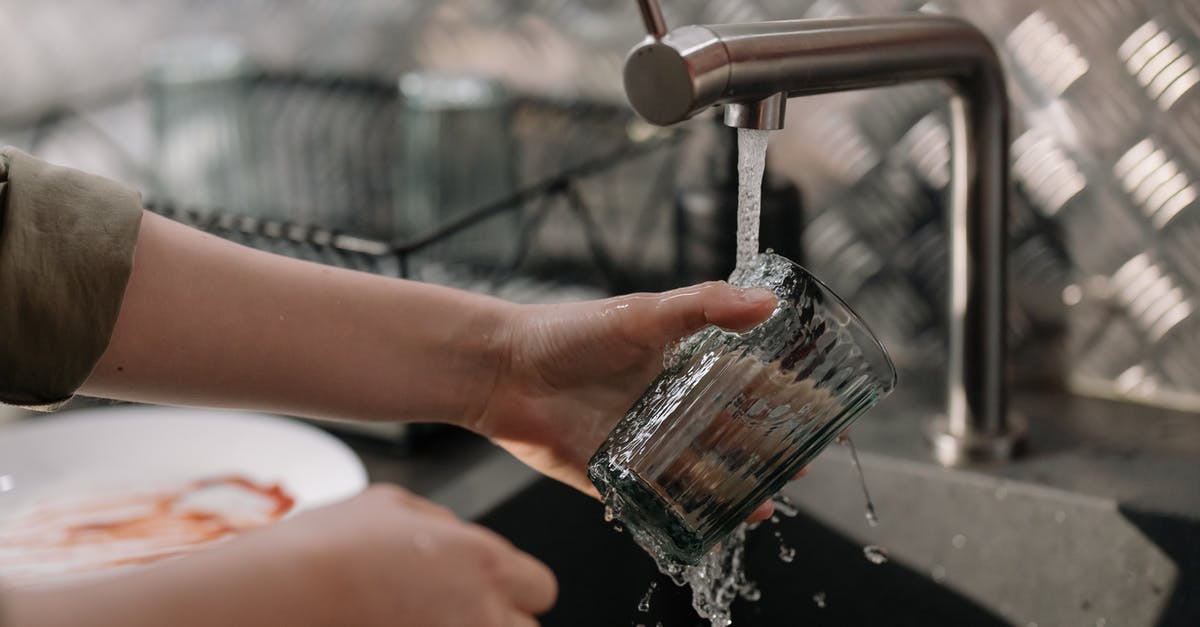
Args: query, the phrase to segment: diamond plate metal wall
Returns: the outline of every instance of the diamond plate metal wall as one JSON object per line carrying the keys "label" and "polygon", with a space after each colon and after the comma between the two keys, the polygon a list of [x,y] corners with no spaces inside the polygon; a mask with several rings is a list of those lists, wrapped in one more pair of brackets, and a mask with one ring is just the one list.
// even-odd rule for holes
{"label": "diamond plate metal wall", "polygon": [[[798,8],[796,3],[742,2],[746,12],[773,17],[817,17],[909,11],[945,12],[970,18],[992,37],[1008,68],[1013,105],[1012,172],[1017,193],[1011,210],[1011,348],[1018,380],[1063,374],[1072,387],[1083,392],[1200,409],[1200,245],[1200,4],[1192,0],[1062,0],[987,2],[980,0],[896,1],[816,0]],[[816,203],[805,233],[809,263],[873,323],[902,362],[941,364],[946,280],[941,202],[947,180],[948,134],[942,111],[945,95],[938,85],[917,86],[791,101],[786,140],[773,142],[775,167],[803,181]]]}

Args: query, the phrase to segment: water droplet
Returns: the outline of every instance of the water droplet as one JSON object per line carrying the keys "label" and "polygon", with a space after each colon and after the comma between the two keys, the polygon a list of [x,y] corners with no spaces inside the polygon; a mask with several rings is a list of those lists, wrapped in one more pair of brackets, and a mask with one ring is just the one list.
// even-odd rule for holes
{"label": "water droplet", "polygon": [[874,564],[879,565],[886,563],[888,560],[887,551],[882,547],[875,545],[868,545],[863,547],[863,553],[867,560]]}
{"label": "water droplet", "polygon": [[606,505],[604,511],[604,522],[612,522],[615,516],[615,513],[613,509],[610,505]]}
{"label": "water droplet", "polygon": [[935,565],[932,570],[931,574],[932,580],[939,583],[945,580],[947,574],[946,570],[943,566],[939,565]]}
{"label": "water droplet", "polygon": [[778,515],[772,515],[770,519],[770,522],[774,524],[778,524],[781,520]]}
{"label": "water droplet", "polygon": [[621,524],[620,523],[616,523],[612,526],[614,530],[619,533],[623,532],[623,528]]}
{"label": "water droplet", "polygon": [[776,512],[786,517],[794,517],[798,515],[799,510],[786,495],[778,495],[773,500]]}
{"label": "water droplet", "polygon": [[773,530],[772,535],[777,539],[781,539],[781,532],[778,530]]}
{"label": "water droplet", "polygon": [[786,563],[791,563],[795,559],[796,549],[785,545],[781,545],[779,551],[779,559]]}
{"label": "water droplet", "polygon": [[9,474],[0,475],[0,493],[7,492],[13,490],[15,486],[15,481],[13,475]]}
{"label": "water droplet", "polygon": [[865,514],[865,517],[870,527],[877,527],[879,524],[879,519],[872,503],[868,502]]}
{"label": "water droplet", "polygon": [[951,542],[953,547],[957,549],[962,549],[967,543],[967,537],[962,534],[957,534],[953,536]]}
{"label": "water droplet", "polygon": [[651,582],[650,586],[640,601],[637,607],[639,612],[648,612],[650,608],[650,603],[651,597],[657,585],[657,582]]}
{"label": "water droplet", "polygon": [[751,602],[758,602],[761,598],[761,592],[759,588],[752,583],[749,583],[739,591],[739,595],[745,600]]}
{"label": "water droplet", "polygon": [[824,609],[826,606],[826,596],[825,592],[821,591],[814,594],[812,599],[818,608]]}
{"label": "water droplet", "polygon": [[1056,523],[1062,523],[1066,520],[1067,516],[1065,512],[1061,510],[1057,510],[1054,515],[1054,519]]}
{"label": "water droplet", "polygon": [[423,532],[418,532],[413,536],[412,540],[418,551],[424,554],[431,554],[436,552],[435,542],[430,534]]}

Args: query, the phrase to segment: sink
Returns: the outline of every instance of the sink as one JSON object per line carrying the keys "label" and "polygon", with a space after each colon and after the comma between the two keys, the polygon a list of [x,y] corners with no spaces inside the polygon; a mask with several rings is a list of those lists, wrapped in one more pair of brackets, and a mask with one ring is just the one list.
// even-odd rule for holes
{"label": "sink", "polygon": [[[933,391],[909,384],[854,425],[853,433],[882,524],[871,528],[865,520],[862,494],[846,449],[834,445],[817,459],[806,476],[788,485],[783,492],[801,509],[800,516],[752,531],[748,544],[748,573],[763,592],[760,602],[734,604],[734,625],[959,625],[1195,627],[1200,619],[1200,418],[1193,414],[1039,391],[1018,392],[1012,405],[1028,418],[1031,438],[1028,456],[1004,464],[952,470],[932,464],[920,432],[939,396]],[[658,574],[650,559],[627,536],[603,522],[600,503],[541,477],[486,441],[465,433],[431,442],[404,459],[357,445],[373,480],[395,481],[497,531],[550,565],[560,577],[561,593],[557,607],[543,620],[545,626],[684,627],[704,625],[691,609],[689,593]],[[871,544],[885,547],[891,560],[879,566],[866,560],[861,547]],[[792,564],[780,561],[775,529],[797,554]],[[652,581],[657,583],[649,613],[636,610]],[[824,609],[812,599],[824,592]]]}
{"label": "sink", "polygon": [[[960,594],[931,580],[927,575],[893,561],[876,566],[864,557],[862,545],[811,517],[802,514],[794,518],[782,518],[778,525],[766,523],[750,533],[747,543],[748,575],[760,585],[761,599],[753,604],[740,599],[734,606],[734,625],[770,626],[775,625],[970,625],[974,626],[1007,625],[1005,621]],[[658,573],[651,559],[624,534],[603,522],[603,508],[598,502],[556,482],[541,478],[477,520],[510,539],[513,543],[547,563],[559,577],[560,597],[555,609],[541,619],[543,627],[631,626],[641,624],[652,627],[660,621],[664,627],[707,626],[692,609],[689,592]],[[780,542],[772,534],[779,529],[785,543],[797,549],[795,560],[788,564],[779,559]],[[649,612],[640,612],[637,605],[655,581]],[[824,608],[813,599],[823,594]]]}
{"label": "sink", "polygon": [[[1171,518],[1138,513],[1103,499],[961,471],[951,471],[867,453],[862,455],[882,524],[873,528],[866,523],[861,492],[852,468],[835,447],[814,464],[807,476],[783,491],[802,510],[798,516],[760,525],[747,538],[747,573],[763,593],[757,603],[740,600],[734,605],[734,625],[973,625],[1195,625],[1200,607],[1197,603],[1200,549],[1194,527]],[[637,625],[675,627],[704,625],[691,608],[688,590],[675,587],[627,535],[604,523],[601,504],[551,480],[539,479],[476,519],[548,564],[560,578],[561,598],[543,626]],[[863,546],[876,544],[887,549],[890,560],[878,566],[864,558]],[[656,583],[649,613],[636,610],[652,581]],[[781,542],[796,549],[795,560],[787,564],[779,558]],[[823,596],[824,608],[813,599]]]}

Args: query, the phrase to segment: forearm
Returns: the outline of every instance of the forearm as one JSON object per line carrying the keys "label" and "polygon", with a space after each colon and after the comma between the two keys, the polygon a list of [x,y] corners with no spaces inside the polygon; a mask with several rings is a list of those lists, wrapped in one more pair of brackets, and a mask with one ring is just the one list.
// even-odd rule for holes
{"label": "forearm", "polygon": [[111,342],[81,393],[111,398],[177,404],[260,409],[296,415],[373,420],[457,420],[477,413],[492,384],[498,360],[503,359],[498,331],[514,306],[498,300],[436,286],[326,267],[252,250],[147,213],[142,222],[132,272]]}

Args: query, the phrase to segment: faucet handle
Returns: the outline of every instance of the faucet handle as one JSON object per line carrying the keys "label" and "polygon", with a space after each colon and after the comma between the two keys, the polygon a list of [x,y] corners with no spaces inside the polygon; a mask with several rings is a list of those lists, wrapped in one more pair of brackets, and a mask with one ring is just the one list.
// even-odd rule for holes
{"label": "faucet handle", "polygon": [[638,0],[638,5],[648,34],[655,39],[660,39],[667,34],[668,30],[659,5],[657,0]]}

